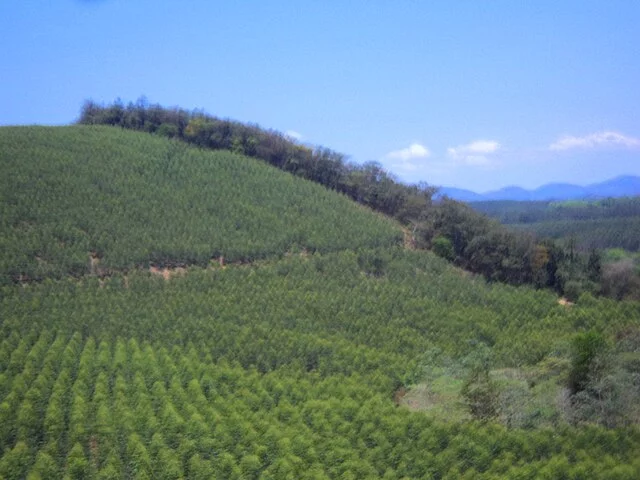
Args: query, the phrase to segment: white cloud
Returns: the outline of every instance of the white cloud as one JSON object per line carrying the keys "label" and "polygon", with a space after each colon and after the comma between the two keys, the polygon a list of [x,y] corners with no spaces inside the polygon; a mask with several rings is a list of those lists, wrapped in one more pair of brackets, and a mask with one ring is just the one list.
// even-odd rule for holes
{"label": "white cloud", "polygon": [[577,148],[589,149],[599,147],[615,147],[640,148],[640,139],[627,136],[617,132],[607,131],[603,131],[580,137],[572,136],[565,136],[549,146],[549,150],[565,150]]}
{"label": "white cloud", "polygon": [[405,148],[387,153],[383,158],[389,160],[388,165],[392,170],[407,173],[415,172],[421,170],[424,166],[420,160],[428,157],[432,154],[427,147],[419,143],[412,143],[411,145]]}
{"label": "white cloud", "polygon": [[287,130],[285,133],[286,136],[296,141],[298,141],[302,140],[303,136],[303,135],[296,131],[292,130]]}
{"label": "white cloud", "polygon": [[386,158],[399,160],[406,161],[418,158],[426,158],[430,155],[430,151],[424,146],[418,143],[412,143],[409,147],[395,151],[389,152],[386,156]]}
{"label": "white cloud", "polygon": [[472,166],[487,166],[491,164],[491,159],[488,157],[499,150],[502,146],[496,141],[482,140],[478,140],[465,145],[461,145],[456,147],[451,147],[447,149],[448,156],[456,162],[463,165]]}

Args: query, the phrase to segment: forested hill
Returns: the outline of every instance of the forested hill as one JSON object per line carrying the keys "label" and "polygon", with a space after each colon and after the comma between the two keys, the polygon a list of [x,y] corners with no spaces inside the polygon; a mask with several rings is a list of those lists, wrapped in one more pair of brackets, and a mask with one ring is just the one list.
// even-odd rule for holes
{"label": "forested hill", "polygon": [[212,261],[245,262],[302,250],[322,252],[393,245],[402,243],[402,232],[397,224],[313,183],[297,178],[239,154],[223,151],[205,151],[162,137],[103,126],[72,126],[68,127],[6,127],[0,129],[0,261],[1,283],[85,274],[98,269],[102,272],[152,266],[208,265]]}
{"label": "forested hill", "polygon": [[[295,479],[554,478],[637,479],[640,472],[640,405],[640,310],[637,303],[582,296],[571,306],[546,289],[509,286],[470,275],[428,251],[405,248],[399,223],[325,188],[238,153],[197,148],[181,141],[110,126],[0,128],[0,272],[0,479]],[[512,234],[459,203],[446,200],[434,206],[423,189],[419,219],[412,224],[417,238],[447,260],[475,266],[487,276],[523,282],[532,274],[542,283],[559,275],[551,271],[578,263],[574,257],[563,264],[555,247]],[[174,267],[189,264],[183,275],[158,276],[145,267]],[[387,181],[382,173],[360,184],[374,194]]]}
{"label": "forested hill", "polygon": [[298,143],[278,132],[261,128],[255,125],[217,118],[199,111],[188,111],[177,108],[166,108],[140,101],[126,105],[118,101],[106,107],[90,101],[83,106],[78,123],[85,125],[110,125],[176,139],[207,149],[232,151],[259,159],[273,166],[342,193],[356,201],[395,219],[413,234],[413,244],[419,248],[431,249],[456,265],[472,272],[479,273],[489,280],[517,284],[532,284],[538,287],[548,287],[576,298],[582,291],[599,292],[600,271],[597,257],[590,264],[586,259],[574,255],[551,241],[536,238],[530,234],[510,231],[464,204],[447,198],[431,201],[436,189],[425,184],[405,185],[395,179],[377,163],[371,162],[360,165],[348,162],[343,155],[323,147],[309,148]]}

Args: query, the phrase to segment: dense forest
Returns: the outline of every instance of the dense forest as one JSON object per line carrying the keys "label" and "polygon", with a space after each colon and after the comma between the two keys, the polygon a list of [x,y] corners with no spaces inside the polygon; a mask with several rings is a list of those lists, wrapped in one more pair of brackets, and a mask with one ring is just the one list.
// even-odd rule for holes
{"label": "dense forest", "polygon": [[[417,220],[390,219],[370,202],[360,206],[337,187],[332,190],[243,154],[197,147],[158,131],[155,135],[102,125],[0,128],[0,273],[0,479],[161,479],[560,478],[636,479],[640,474],[640,304],[594,296],[581,286],[599,281],[601,259],[509,230],[455,201],[432,202],[430,187],[404,187],[382,172],[365,190],[383,189],[382,179],[415,193]],[[575,304],[560,301],[553,290],[561,277]],[[569,283],[591,271],[579,286]],[[369,167],[354,166],[349,175]],[[476,274],[460,269],[471,264]]]}
{"label": "dense forest", "polygon": [[325,252],[351,248],[389,246],[402,242],[402,233],[399,227],[383,216],[365,215],[357,205],[310,182],[304,182],[240,155],[223,152],[203,151],[163,139],[105,127],[78,127],[56,128],[0,128],[0,190],[2,194],[0,222],[0,282],[38,280],[90,273],[153,266],[160,268],[193,265],[207,266],[211,261],[249,262],[302,249]]}
{"label": "dense forest", "polygon": [[[640,317],[637,305],[584,297],[574,308],[559,305],[552,293],[488,283],[463,276],[440,258],[421,252],[383,249],[288,257],[269,264],[193,270],[168,281],[147,272],[92,278],[3,287],[1,309],[11,314],[3,318],[0,351],[1,474],[6,478],[248,478],[494,478],[505,477],[634,478],[640,470],[637,454],[640,443],[636,407]],[[422,381],[425,371],[440,367],[459,369],[450,378],[468,385],[462,394],[469,406],[469,420],[462,422],[394,406],[392,396],[402,386]],[[481,373],[509,367],[512,371],[529,371],[525,385],[502,385]],[[544,406],[533,403],[543,390],[559,394]],[[568,396],[573,377],[576,392]]]}
{"label": "dense forest", "polygon": [[505,224],[535,233],[539,236],[557,239],[567,239],[574,236],[578,247],[584,250],[593,249],[622,248],[629,251],[635,252],[640,250],[640,197],[627,197],[625,198],[611,198],[589,201],[545,202],[517,202],[505,201],[475,202],[471,205],[477,210]]}
{"label": "dense forest", "polygon": [[396,180],[376,162],[369,162],[362,165],[348,162],[344,155],[323,147],[312,148],[297,143],[281,133],[254,125],[218,118],[202,112],[151,105],[143,99],[125,106],[120,100],[105,106],[89,101],[83,106],[78,123],[82,125],[109,125],[146,132],[184,141],[202,148],[229,150],[262,160],[280,169],[321,184],[373,209],[396,219],[411,232],[415,245],[420,248],[431,248],[438,254],[469,271],[482,274],[488,280],[505,282],[517,285],[526,284],[551,288],[574,299],[582,292],[605,293],[608,289],[602,287],[599,260],[566,250],[562,245],[543,239],[537,239],[529,233],[510,231],[462,203],[445,198],[435,203],[432,198],[437,189],[425,184],[406,185]]}
{"label": "dense forest", "polygon": [[640,250],[640,197],[628,197],[586,201],[548,202],[513,202],[497,201],[472,203],[475,209],[495,219],[515,231],[532,233],[538,238],[551,238],[566,251],[575,252],[577,258],[587,259],[587,266],[590,258],[593,265],[599,264],[599,292],[615,298],[631,298],[640,299],[640,258],[637,254]]}

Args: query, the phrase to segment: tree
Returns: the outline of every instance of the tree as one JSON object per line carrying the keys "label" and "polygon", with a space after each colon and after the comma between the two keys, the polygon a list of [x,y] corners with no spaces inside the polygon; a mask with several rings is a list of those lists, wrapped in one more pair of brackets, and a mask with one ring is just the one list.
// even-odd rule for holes
{"label": "tree", "polygon": [[495,417],[498,413],[497,409],[498,391],[494,381],[490,378],[490,367],[491,363],[490,356],[490,348],[481,343],[466,359],[469,371],[461,389],[461,394],[472,416],[477,419],[482,420],[487,420]]}
{"label": "tree", "polygon": [[590,331],[576,335],[572,341],[571,350],[571,366],[568,385],[572,395],[574,395],[586,389],[591,379],[603,369],[602,358],[606,350],[606,341],[602,334],[591,329]]}
{"label": "tree", "polygon": [[589,280],[596,283],[600,282],[602,274],[602,255],[599,250],[594,248],[590,251],[588,260],[587,265],[587,276]]}
{"label": "tree", "polygon": [[452,241],[447,238],[443,236],[437,236],[433,241],[432,246],[433,252],[437,255],[450,261],[454,260],[454,253]]}
{"label": "tree", "polygon": [[32,460],[32,458],[28,447],[26,443],[22,441],[18,441],[13,449],[6,451],[0,460],[0,478],[13,479],[17,479],[24,478],[27,472],[27,469]]}
{"label": "tree", "polygon": [[79,443],[75,443],[67,457],[66,474],[72,479],[83,479],[88,477],[90,472],[90,465],[88,461],[85,457],[84,451],[82,447]]}

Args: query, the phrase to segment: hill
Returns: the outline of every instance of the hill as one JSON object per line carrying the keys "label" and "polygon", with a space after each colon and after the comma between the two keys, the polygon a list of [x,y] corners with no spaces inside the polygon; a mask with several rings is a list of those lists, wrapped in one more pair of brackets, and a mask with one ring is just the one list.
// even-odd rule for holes
{"label": "hill", "polygon": [[565,183],[554,183],[546,184],[533,190],[528,190],[518,187],[507,187],[494,191],[486,192],[482,194],[462,189],[443,187],[439,190],[440,195],[446,195],[453,199],[468,202],[491,201],[551,201],[593,199],[612,197],[620,197],[640,195],[640,177],[634,176],[621,176],[603,182],[582,186]]}
{"label": "hill", "polygon": [[402,242],[402,231],[392,221],[357,206],[343,196],[333,194],[320,186],[279,171],[255,160],[226,151],[205,151],[168,139],[111,127],[89,126],[0,128],[0,189],[2,196],[0,222],[0,270],[3,282],[89,273],[93,265],[104,272],[150,266],[206,265],[222,256],[229,262],[250,261],[273,256],[281,256],[292,249],[325,252],[348,248],[388,246]]}
{"label": "hill", "polygon": [[[639,304],[581,296],[574,305],[560,304],[553,292],[492,282],[459,269],[428,251],[402,248],[397,224],[330,191],[238,154],[200,150],[151,135],[108,127],[39,128],[2,129],[2,201],[2,258],[11,266],[26,262],[43,281],[6,281],[0,288],[0,478],[332,479],[337,478],[636,478],[640,472],[637,394],[640,342]],[[161,278],[145,268],[150,265],[187,265],[182,274]],[[407,393],[423,392],[424,408],[412,411],[402,405]],[[468,213],[463,207],[444,201],[443,212]],[[210,262],[217,252],[238,262]],[[456,240],[470,234],[447,224]],[[98,265],[84,263],[94,247]],[[447,404],[443,391],[456,393]]]}
{"label": "hill", "polygon": [[460,202],[448,198],[432,199],[436,189],[424,183],[409,185],[399,182],[376,162],[357,164],[347,161],[344,155],[322,146],[311,147],[299,144],[286,135],[251,124],[216,117],[203,112],[151,105],[142,100],[125,105],[119,100],[110,105],[101,105],[88,100],[81,110],[78,125],[109,125],[175,139],[209,150],[229,150],[245,154],[296,176],[316,182],[384,215],[396,219],[404,227],[405,244],[422,249],[433,248],[434,252],[466,270],[481,274],[489,280],[551,288],[576,299],[582,291],[601,293],[599,270],[582,258],[565,254],[562,246],[546,239],[534,239],[528,234],[506,229]]}

